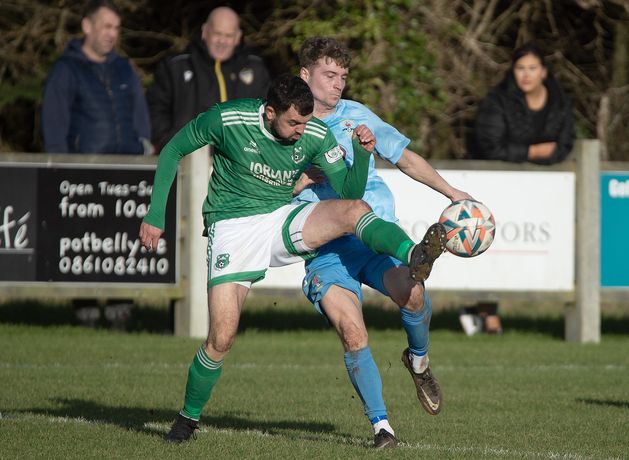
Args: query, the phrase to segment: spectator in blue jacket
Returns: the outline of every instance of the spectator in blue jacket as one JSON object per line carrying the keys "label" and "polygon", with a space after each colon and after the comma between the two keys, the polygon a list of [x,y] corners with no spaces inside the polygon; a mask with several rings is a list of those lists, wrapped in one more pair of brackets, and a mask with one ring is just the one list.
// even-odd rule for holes
{"label": "spectator in blue jacket", "polygon": [[44,90],[42,113],[42,129],[46,153],[80,153],[147,154],[152,152],[150,121],[143,89],[139,78],[127,59],[117,54],[114,49],[119,35],[121,19],[118,9],[110,0],[90,0],[87,5],[81,24],[84,40],[72,39],[62,55],[55,64],[47,79]]}
{"label": "spectator in blue jacket", "polygon": [[[150,119],[142,85],[129,60],[118,55],[114,50],[119,34],[121,19],[120,12],[111,0],[89,0],[86,6],[81,24],[84,36],[83,40],[74,39],[68,43],[64,53],[55,64],[47,79],[44,90],[42,113],[42,128],[45,149],[47,153],[98,154],[152,154]],[[114,329],[124,329],[131,314],[132,300],[108,300],[103,314]],[[73,299],[73,306],[78,320],[81,324],[94,327],[100,323],[101,311],[96,299]]]}

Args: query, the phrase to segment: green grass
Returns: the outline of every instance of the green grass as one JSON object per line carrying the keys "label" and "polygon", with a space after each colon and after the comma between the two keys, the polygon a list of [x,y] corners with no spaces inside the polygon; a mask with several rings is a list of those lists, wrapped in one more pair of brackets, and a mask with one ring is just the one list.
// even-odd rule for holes
{"label": "green grass", "polygon": [[[444,411],[434,418],[424,413],[416,399],[412,382],[399,359],[406,342],[395,312],[367,310],[371,348],[381,371],[391,423],[403,445],[393,452],[370,451],[373,433],[345,372],[340,345],[335,334],[306,308],[248,310],[243,316],[239,334],[211,400],[205,410],[197,440],[181,446],[169,446],[161,439],[181,405],[187,368],[201,341],[145,332],[117,333],[102,329],[92,330],[71,325],[71,313],[61,307],[55,317],[47,307],[11,304],[0,309],[0,459],[8,458],[382,458],[515,458],[629,458],[629,336],[612,331],[597,345],[568,344],[560,338],[561,318],[504,317],[505,335],[465,337],[458,329],[455,313],[435,313],[431,345],[431,361],[445,393]],[[162,331],[163,324],[149,321],[146,312],[136,314],[137,329]],[[626,326],[625,317],[612,321]],[[166,311],[156,315],[166,322]]]}

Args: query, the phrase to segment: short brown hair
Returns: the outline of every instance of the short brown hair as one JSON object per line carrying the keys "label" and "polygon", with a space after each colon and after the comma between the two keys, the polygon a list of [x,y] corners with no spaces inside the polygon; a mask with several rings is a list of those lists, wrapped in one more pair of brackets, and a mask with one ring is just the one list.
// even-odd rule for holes
{"label": "short brown hair", "polygon": [[88,0],[85,6],[83,16],[85,18],[90,18],[101,8],[105,8],[110,10],[115,13],[119,17],[121,17],[120,11],[114,3],[110,0]]}
{"label": "short brown hair", "polygon": [[331,37],[313,37],[304,41],[299,52],[299,65],[304,68],[309,68],[316,64],[317,61],[322,58],[329,58],[342,68],[349,68],[351,61],[351,56],[348,48],[342,43],[336,39]]}

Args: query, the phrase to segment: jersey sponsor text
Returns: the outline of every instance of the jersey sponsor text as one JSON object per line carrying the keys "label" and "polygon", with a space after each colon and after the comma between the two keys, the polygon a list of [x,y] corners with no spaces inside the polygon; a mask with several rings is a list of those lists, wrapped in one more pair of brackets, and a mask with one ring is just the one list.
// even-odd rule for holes
{"label": "jersey sponsor text", "polygon": [[295,179],[299,172],[299,170],[274,170],[268,165],[260,163],[252,162],[250,164],[250,170],[254,177],[270,185],[279,186],[290,186],[294,185]]}

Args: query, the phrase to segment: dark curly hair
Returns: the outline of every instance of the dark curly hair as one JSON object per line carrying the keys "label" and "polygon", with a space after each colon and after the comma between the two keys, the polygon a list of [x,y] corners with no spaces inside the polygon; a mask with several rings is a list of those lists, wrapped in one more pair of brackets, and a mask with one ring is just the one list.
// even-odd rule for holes
{"label": "dark curly hair", "polygon": [[314,109],[314,101],[312,93],[308,85],[299,77],[287,73],[281,75],[274,79],[269,88],[266,101],[267,105],[274,108],[278,115],[284,113],[293,105],[297,111],[302,117],[311,114]]}

